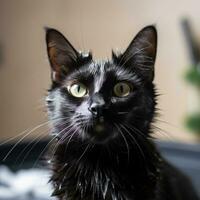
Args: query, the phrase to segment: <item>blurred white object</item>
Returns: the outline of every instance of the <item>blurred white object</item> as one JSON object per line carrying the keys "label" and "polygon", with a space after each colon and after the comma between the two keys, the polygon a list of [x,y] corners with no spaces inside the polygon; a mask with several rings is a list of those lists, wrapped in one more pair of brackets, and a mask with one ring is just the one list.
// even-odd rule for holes
{"label": "blurred white object", "polygon": [[50,176],[50,172],[46,170],[38,169],[33,169],[21,170],[15,173],[11,172],[8,168],[4,166],[0,166],[0,200],[18,200],[16,199],[23,200],[47,200],[54,199],[51,196],[52,190],[51,185],[48,181]]}

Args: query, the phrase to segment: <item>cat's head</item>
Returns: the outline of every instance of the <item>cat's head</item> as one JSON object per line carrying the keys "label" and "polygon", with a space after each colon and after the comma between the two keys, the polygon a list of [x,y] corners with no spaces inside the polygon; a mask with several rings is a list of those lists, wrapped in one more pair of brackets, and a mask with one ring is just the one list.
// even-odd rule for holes
{"label": "cat's head", "polygon": [[130,134],[141,135],[148,138],[149,127],[154,115],[155,105],[155,94],[153,82],[154,76],[154,65],[156,56],[157,40],[157,33],[154,26],[148,26],[141,30],[132,41],[124,53],[117,55],[113,52],[111,60],[107,61],[102,60],[98,61],[93,60],[91,53],[85,54],[79,53],[61,33],[54,29],[47,29],[46,34],[47,51],[51,67],[52,86],[47,97],[47,102],[50,119],[53,125],[53,133],[63,141],[75,140],[88,141],[96,143],[105,143],[114,140],[114,138],[122,138],[131,137]]}

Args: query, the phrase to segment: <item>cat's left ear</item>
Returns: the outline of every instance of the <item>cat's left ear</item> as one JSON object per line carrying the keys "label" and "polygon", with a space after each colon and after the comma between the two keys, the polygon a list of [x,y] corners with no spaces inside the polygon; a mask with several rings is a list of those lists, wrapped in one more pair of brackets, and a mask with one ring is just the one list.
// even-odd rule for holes
{"label": "cat's left ear", "polygon": [[157,45],[157,32],[155,27],[153,26],[147,26],[140,31],[132,41],[128,47],[123,54],[118,57],[114,54],[113,55],[113,59],[118,62],[119,65],[127,67],[130,67],[140,75],[144,80],[149,81],[153,81],[154,75],[154,66],[156,57]]}
{"label": "cat's left ear", "polygon": [[65,37],[58,31],[54,29],[46,28],[46,37],[47,51],[51,67],[51,73],[52,81],[57,83],[61,81],[64,77],[68,73],[76,67],[76,63],[80,55]]}

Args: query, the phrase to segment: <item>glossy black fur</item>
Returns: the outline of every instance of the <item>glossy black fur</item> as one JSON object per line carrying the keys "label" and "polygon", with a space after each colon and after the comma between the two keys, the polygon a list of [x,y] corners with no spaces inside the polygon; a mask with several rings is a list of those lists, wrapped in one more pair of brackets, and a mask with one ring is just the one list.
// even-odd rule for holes
{"label": "glossy black fur", "polygon": [[[85,55],[77,52],[61,33],[53,29],[48,29],[46,37],[47,43],[47,47],[52,73],[52,85],[47,98],[47,102],[49,113],[49,117],[52,123],[52,134],[56,141],[52,146],[51,157],[51,162],[53,174],[51,180],[54,187],[53,195],[58,197],[61,200],[180,200],[198,200],[188,179],[177,170],[163,160],[153,143],[150,135],[152,131],[151,128],[156,110],[156,97],[155,88],[153,83],[154,73],[154,64],[156,55],[157,39],[157,34],[154,26],[149,26],[140,31],[123,54],[117,55],[113,54],[112,60],[108,61],[94,61],[91,54]],[[73,97],[68,91],[66,87],[75,81],[83,83],[89,89],[89,94],[82,98]],[[131,93],[126,97],[116,97],[113,93],[113,86],[120,81],[128,82],[132,87]],[[100,104],[101,101],[101,112],[98,117],[93,115],[91,111],[91,105],[95,104]],[[94,127],[96,123],[99,123],[100,117],[104,119],[103,125],[104,130],[99,134]]]}

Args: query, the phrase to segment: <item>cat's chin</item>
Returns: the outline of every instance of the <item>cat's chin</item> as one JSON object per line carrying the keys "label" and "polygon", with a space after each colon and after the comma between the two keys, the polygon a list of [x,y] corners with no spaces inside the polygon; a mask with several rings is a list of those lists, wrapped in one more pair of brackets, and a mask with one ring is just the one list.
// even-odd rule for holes
{"label": "cat's chin", "polygon": [[103,145],[107,144],[112,141],[112,137],[108,136],[110,137],[98,137],[94,136],[87,139],[91,142],[91,143],[99,145]]}
{"label": "cat's chin", "polygon": [[108,143],[111,139],[115,137],[114,131],[112,127],[108,125],[102,123],[98,123],[96,124],[95,124],[89,128],[88,129],[87,134],[86,132],[87,136],[87,139],[91,141],[92,143],[99,144],[103,144]]}

